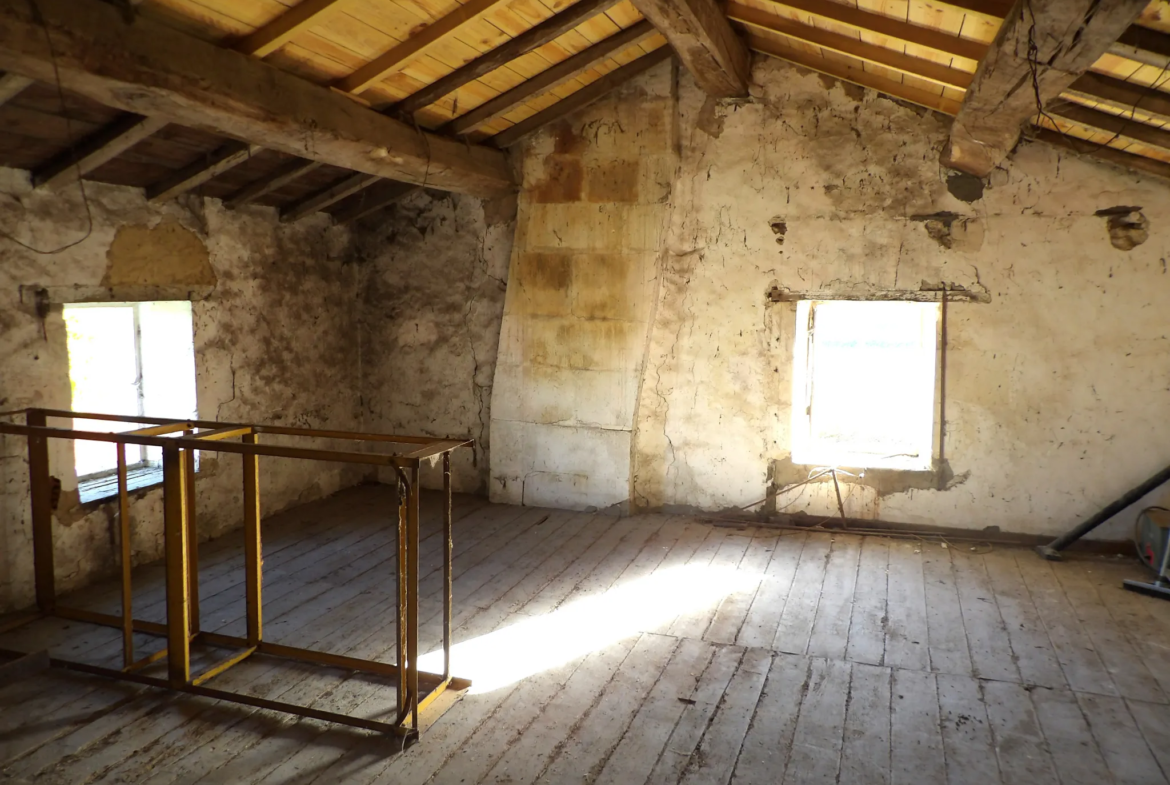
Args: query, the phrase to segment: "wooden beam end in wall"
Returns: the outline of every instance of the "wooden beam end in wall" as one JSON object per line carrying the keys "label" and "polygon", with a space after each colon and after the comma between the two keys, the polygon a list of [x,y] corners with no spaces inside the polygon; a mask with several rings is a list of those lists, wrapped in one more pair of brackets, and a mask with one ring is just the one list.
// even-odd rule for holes
{"label": "wooden beam end in wall", "polygon": [[635,7],[659,30],[678,54],[680,60],[703,90],[714,97],[741,97],[747,95],[750,72],[750,55],[746,46],[733,29],[716,0],[634,0]]}

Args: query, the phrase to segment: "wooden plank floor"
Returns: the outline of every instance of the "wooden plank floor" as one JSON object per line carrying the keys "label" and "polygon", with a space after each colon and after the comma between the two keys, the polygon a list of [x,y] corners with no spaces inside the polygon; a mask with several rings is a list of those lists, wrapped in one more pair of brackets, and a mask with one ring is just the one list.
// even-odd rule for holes
{"label": "wooden plank floor", "polygon": [[[0,781],[50,783],[646,783],[1166,783],[1170,760],[1170,604],[1122,591],[1120,581],[1144,575],[1135,559],[1086,558],[1051,565],[1027,551],[1000,547],[985,553],[909,540],[717,527],[688,517],[652,515],[633,518],[497,505],[464,496],[456,500],[456,671],[477,685],[404,753],[383,736],[54,670],[0,689]],[[393,652],[391,489],[372,485],[284,513],[265,521],[265,634],[269,640],[388,660]],[[213,680],[210,685],[329,710],[384,717],[393,705],[393,689],[344,673],[256,658]],[[229,536],[200,547],[203,628],[243,634],[242,561],[239,537]],[[113,664],[121,651],[116,631],[47,619],[0,637],[3,648],[50,647],[63,656]],[[161,568],[150,564],[135,571],[136,616],[162,620]],[[422,641],[430,652],[439,641],[440,573],[423,568]],[[437,567],[439,501],[427,495],[423,515],[422,564]],[[86,607],[115,611],[119,600],[115,585],[100,585],[69,599]],[[140,635],[142,654],[162,642]]]}

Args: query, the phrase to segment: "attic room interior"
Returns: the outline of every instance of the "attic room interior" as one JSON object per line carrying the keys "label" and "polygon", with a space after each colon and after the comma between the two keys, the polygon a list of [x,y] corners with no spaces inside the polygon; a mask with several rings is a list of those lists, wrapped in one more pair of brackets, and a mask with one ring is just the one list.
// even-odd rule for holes
{"label": "attic room interior", "polygon": [[1170,0],[0,0],[0,781],[16,783],[978,783],[1170,783],[1170,308]]}

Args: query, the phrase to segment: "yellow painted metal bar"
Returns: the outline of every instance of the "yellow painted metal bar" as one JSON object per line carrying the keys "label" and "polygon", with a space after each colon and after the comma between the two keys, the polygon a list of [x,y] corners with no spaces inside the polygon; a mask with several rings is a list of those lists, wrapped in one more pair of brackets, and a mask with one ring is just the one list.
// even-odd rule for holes
{"label": "yellow painted metal bar", "polygon": [[121,599],[123,646],[123,665],[128,668],[134,661],[131,570],[132,564],[132,557],[130,519],[130,510],[127,480],[127,464],[124,445],[116,445],[116,463],[117,471],[119,515],[120,549]]}
{"label": "yellow painted metal bar", "polygon": [[221,674],[230,668],[246,659],[256,652],[256,647],[252,646],[237,654],[227,658],[213,666],[192,680],[192,684],[197,686]]}
{"label": "yellow painted metal bar", "polygon": [[180,450],[173,446],[163,450],[164,490],[164,524],[169,682],[173,688],[190,684],[189,582],[187,572],[188,568],[184,458]]}

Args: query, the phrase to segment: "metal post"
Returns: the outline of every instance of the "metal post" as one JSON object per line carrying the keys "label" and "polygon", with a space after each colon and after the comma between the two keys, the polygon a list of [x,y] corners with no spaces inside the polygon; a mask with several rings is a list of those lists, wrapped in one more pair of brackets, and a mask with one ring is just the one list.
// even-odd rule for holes
{"label": "metal post", "polygon": [[410,471],[407,538],[407,635],[408,671],[407,675],[411,709],[412,725],[415,729],[419,728],[418,630],[419,554],[419,465],[417,461]]}
{"label": "metal post", "polygon": [[187,528],[185,517],[185,482],[184,459],[181,449],[167,446],[163,448],[164,494],[164,520],[168,657],[169,680],[172,687],[181,687],[190,683],[190,654],[188,558]]}
{"label": "metal post", "polygon": [[[55,607],[55,587],[52,527],[52,488],[49,461],[48,441],[46,437],[31,434],[27,437],[29,466],[36,600],[41,613],[51,613]],[[48,420],[43,410],[29,409],[26,415],[27,426],[45,427]]]}
{"label": "metal post", "polygon": [[[185,489],[186,508],[185,517],[187,530],[189,606],[190,622],[190,631],[193,636],[200,631],[198,556],[198,538],[196,514],[195,481],[195,450],[185,450],[181,452],[184,457]],[[190,435],[191,431],[186,431],[183,435]]]}
{"label": "metal post", "polygon": [[130,511],[127,480],[127,467],[124,444],[117,444],[117,473],[119,504],[119,513],[121,584],[122,627],[123,643],[123,666],[128,668],[134,663],[132,600],[131,565],[132,556],[131,549]]}
{"label": "metal post", "polygon": [[[258,455],[242,455],[243,467],[244,523],[247,620],[247,641],[249,646],[257,646],[262,639],[262,567],[261,516],[259,490]],[[241,437],[245,444],[257,444],[258,436],[252,432]]]}
{"label": "metal post", "polygon": [[407,693],[407,644],[406,627],[407,623],[406,546],[407,511],[408,499],[405,474],[399,470],[397,485],[398,502],[396,536],[397,552],[395,597],[396,595],[396,639],[398,675],[397,684],[397,719],[400,724],[406,717],[408,708]]}
{"label": "metal post", "polygon": [[444,517],[444,532],[443,565],[444,579],[443,638],[444,660],[443,674],[444,680],[449,679],[451,675],[450,655],[451,649],[453,593],[452,571],[453,551],[452,502],[451,467],[451,453],[446,451],[443,455]]}

